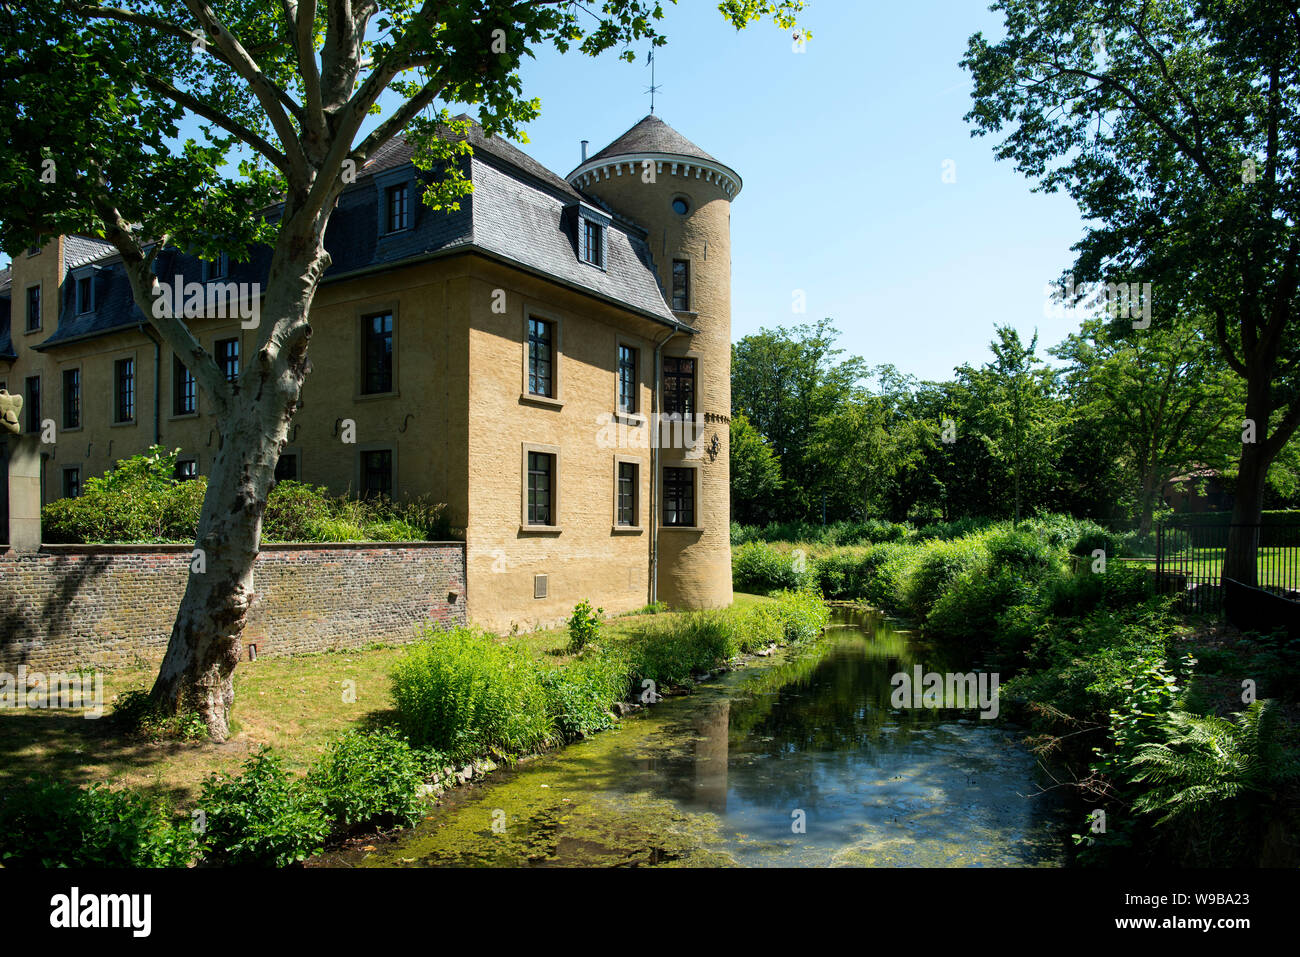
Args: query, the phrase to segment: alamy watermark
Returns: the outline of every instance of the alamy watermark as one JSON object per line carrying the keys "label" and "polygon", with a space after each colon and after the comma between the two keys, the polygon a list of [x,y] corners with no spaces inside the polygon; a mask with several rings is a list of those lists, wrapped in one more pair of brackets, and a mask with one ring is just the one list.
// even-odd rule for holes
{"label": "alamy watermark", "polygon": [[16,674],[0,671],[0,708],[55,709],[86,709],[85,719],[98,719],[104,715],[103,682],[102,672],[45,673],[28,671],[26,665],[19,665]]}
{"label": "alamy watermark", "polygon": [[242,329],[254,329],[260,324],[261,284],[227,281],[185,282],[183,276],[177,274],[172,283],[155,280],[153,314],[157,318],[239,318]]}
{"label": "alamy watermark", "polygon": [[1071,275],[1062,283],[1048,283],[1045,289],[1044,318],[1084,318],[1103,314],[1113,319],[1132,319],[1134,329],[1145,329],[1150,326],[1152,311],[1153,284],[1133,282],[1075,283]]}
{"label": "alamy watermark", "polygon": [[891,685],[894,689],[891,695],[891,706],[897,709],[979,709],[981,719],[996,719],[999,711],[998,696],[999,674],[986,672],[950,673],[924,672],[920,664],[914,666],[912,673],[900,672],[893,675]]}

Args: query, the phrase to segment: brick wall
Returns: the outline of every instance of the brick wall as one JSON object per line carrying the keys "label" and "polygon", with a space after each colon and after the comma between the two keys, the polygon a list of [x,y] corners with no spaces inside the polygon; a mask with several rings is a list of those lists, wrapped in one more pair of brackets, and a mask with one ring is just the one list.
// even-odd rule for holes
{"label": "brick wall", "polygon": [[[190,554],[188,546],[44,546],[39,554],[0,553],[0,670],[12,671],[20,664],[45,670],[67,670],[79,667],[120,667],[161,660],[185,586]],[[243,638],[245,645],[256,643],[259,656],[313,652],[411,640],[425,621],[447,626],[466,623],[464,548],[462,543],[404,543],[379,545],[315,545],[269,546],[262,550],[255,568],[256,597]]]}

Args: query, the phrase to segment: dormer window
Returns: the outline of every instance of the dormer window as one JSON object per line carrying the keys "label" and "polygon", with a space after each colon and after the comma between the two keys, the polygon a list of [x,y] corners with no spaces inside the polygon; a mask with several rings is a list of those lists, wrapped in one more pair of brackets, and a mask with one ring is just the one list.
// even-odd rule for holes
{"label": "dormer window", "polygon": [[76,309],[78,316],[93,311],[93,286],[92,277],[87,275],[76,279]]}
{"label": "dormer window", "polygon": [[390,233],[409,228],[409,186],[405,183],[400,183],[385,188],[385,232]]}
{"label": "dormer window", "polygon": [[74,315],[81,316],[93,312],[95,307],[94,267],[86,266],[73,271],[71,275],[71,293],[73,300]]}
{"label": "dormer window", "polygon": [[222,251],[214,260],[202,260],[203,270],[203,278],[204,282],[228,278],[229,273],[229,262],[228,255]]}
{"label": "dormer window", "polygon": [[568,207],[567,214],[574,217],[571,221],[576,229],[576,246],[579,260],[602,270],[606,268],[608,257],[608,235],[612,217],[584,203],[579,203]]}
{"label": "dormer window", "polygon": [[582,248],[584,261],[599,267],[603,265],[602,255],[603,251],[603,230],[601,226],[589,220],[583,220],[583,241]]}

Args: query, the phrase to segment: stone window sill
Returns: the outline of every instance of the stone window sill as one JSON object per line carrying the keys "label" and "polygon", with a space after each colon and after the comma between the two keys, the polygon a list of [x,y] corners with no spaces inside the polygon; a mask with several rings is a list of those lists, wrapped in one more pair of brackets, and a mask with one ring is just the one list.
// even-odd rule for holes
{"label": "stone window sill", "polygon": [[557,535],[563,532],[563,526],[530,525],[524,524],[519,527],[519,534],[528,535]]}
{"label": "stone window sill", "polygon": [[519,401],[525,403],[546,407],[561,409],[564,404],[563,400],[547,396],[525,393],[521,393]]}

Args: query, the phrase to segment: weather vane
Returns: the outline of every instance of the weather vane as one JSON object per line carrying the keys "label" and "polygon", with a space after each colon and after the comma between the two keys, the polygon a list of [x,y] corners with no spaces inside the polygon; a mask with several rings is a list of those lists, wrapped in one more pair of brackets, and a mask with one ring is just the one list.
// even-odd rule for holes
{"label": "weather vane", "polygon": [[651,69],[651,84],[645,91],[649,93],[651,100],[650,112],[653,114],[655,110],[655,94],[661,87],[655,85],[655,71],[653,49],[651,49],[648,54],[647,61]]}

